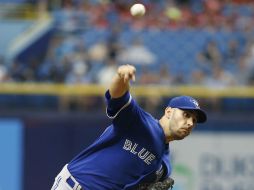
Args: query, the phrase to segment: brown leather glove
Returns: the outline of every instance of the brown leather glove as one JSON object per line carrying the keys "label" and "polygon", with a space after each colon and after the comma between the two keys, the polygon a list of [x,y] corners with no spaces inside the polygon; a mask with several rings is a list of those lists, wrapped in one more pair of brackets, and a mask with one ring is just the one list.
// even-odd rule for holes
{"label": "brown leather glove", "polygon": [[174,184],[174,180],[171,178],[169,177],[167,178],[161,182],[157,182],[152,184],[148,186],[147,190],[167,190],[172,189]]}

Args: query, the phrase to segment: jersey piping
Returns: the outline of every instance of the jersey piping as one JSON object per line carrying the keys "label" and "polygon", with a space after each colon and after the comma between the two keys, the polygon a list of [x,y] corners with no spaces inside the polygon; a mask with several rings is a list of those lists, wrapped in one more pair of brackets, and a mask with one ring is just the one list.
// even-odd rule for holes
{"label": "jersey piping", "polygon": [[106,109],[106,113],[107,117],[109,117],[111,119],[115,119],[119,113],[131,103],[132,96],[130,95],[128,102],[124,105],[123,104],[123,108],[122,106],[117,113],[113,116],[110,116],[107,111],[107,107]]}

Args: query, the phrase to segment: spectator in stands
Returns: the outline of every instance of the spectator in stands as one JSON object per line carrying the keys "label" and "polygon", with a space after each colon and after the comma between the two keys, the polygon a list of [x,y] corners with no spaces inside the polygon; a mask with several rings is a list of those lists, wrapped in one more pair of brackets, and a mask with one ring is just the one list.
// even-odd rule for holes
{"label": "spectator in stands", "polygon": [[86,75],[87,71],[87,67],[85,63],[81,61],[76,61],[72,66],[72,67],[71,71],[67,74],[65,81],[67,83],[81,84],[81,83],[85,84],[83,83],[88,83],[90,82],[89,77],[88,79]]}
{"label": "spectator in stands", "polygon": [[162,64],[160,67],[159,74],[158,72],[159,78],[158,84],[160,85],[163,85],[170,86],[174,84],[174,78],[170,72],[169,64]]}
{"label": "spectator in stands", "polygon": [[122,25],[118,23],[114,23],[111,27],[110,34],[108,38],[107,39],[107,44],[106,42],[108,52],[107,56],[112,59],[117,59],[117,58],[119,55],[119,53],[122,49],[123,48],[121,43],[120,40],[121,35],[122,31]]}
{"label": "spectator in stands", "polygon": [[142,85],[158,84],[159,80],[160,77],[158,73],[149,69],[148,67],[144,66],[142,66],[140,77],[138,81],[137,82]]}
{"label": "spectator in stands", "polygon": [[96,78],[96,82],[99,84],[103,85],[107,85],[112,79],[112,78],[116,72],[117,70],[118,65],[115,59],[108,58],[107,61],[106,61],[104,66],[97,71],[95,78]]}
{"label": "spectator in stands", "polygon": [[92,65],[95,64],[102,64],[102,62],[106,59],[108,52],[107,46],[106,46],[105,42],[101,41],[100,41],[96,43],[91,46],[88,50],[88,55],[89,63],[90,61]]}
{"label": "spectator in stands", "polygon": [[135,38],[129,46],[125,49],[124,49],[119,53],[118,60],[121,63],[139,65],[146,65],[155,64],[156,60],[156,55],[147,48],[141,38]]}
{"label": "spectator in stands", "polygon": [[60,62],[56,63],[58,64],[54,66],[54,71],[55,75],[53,76],[54,78],[54,82],[63,83],[65,82],[66,78],[66,77],[68,74],[72,69],[71,62],[71,58],[70,54],[68,54],[64,56],[63,57]]}
{"label": "spectator in stands", "polygon": [[237,81],[238,85],[249,85],[249,83],[252,73],[254,73],[254,68],[250,68],[247,64],[245,55],[243,56],[242,56],[237,65],[237,72],[234,73],[234,76]]}
{"label": "spectator in stands", "polygon": [[87,77],[89,76],[87,74],[90,68],[90,66],[88,63],[87,58],[88,58],[87,54],[87,50],[86,48],[83,40],[76,41],[74,49],[69,55],[71,57],[69,58],[70,62],[70,70],[67,74],[66,79],[67,82],[74,83],[87,83],[91,82],[91,79]]}
{"label": "spectator in stands", "polygon": [[254,73],[254,39],[249,38],[248,41],[245,53],[244,54],[241,58],[241,59],[238,64],[238,69],[236,73],[236,77],[240,82],[240,84],[251,85],[253,85]]}
{"label": "spectator in stands", "polygon": [[229,70],[233,72],[237,72],[237,67],[241,57],[242,52],[238,41],[234,39],[233,39],[228,42],[227,43],[227,47],[226,51],[224,55],[224,60],[223,65],[224,69],[225,69]]}
{"label": "spectator in stands", "polygon": [[204,85],[205,77],[205,75],[203,71],[201,70],[195,69],[197,70],[194,70],[191,74],[191,78],[188,83],[188,84],[193,85],[200,85],[200,86]]}
{"label": "spectator in stands", "polygon": [[217,44],[214,40],[210,40],[205,44],[205,48],[199,53],[198,52],[197,58],[199,65],[202,68],[207,72],[210,72],[213,67],[219,67],[221,66],[222,58],[222,54]]}
{"label": "spectator in stands", "polygon": [[61,49],[63,42],[66,39],[62,36],[54,35],[51,39],[48,50],[45,57],[43,62],[42,62],[38,68],[38,71],[39,81],[48,82],[55,82],[58,74],[57,67],[58,64],[61,60],[63,55],[61,51]]}
{"label": "spectator in stands", "polygon": [[220,88],[224,88],[224,87],[236,85],[237,83],[236,79],[235,79],[233,74],[229,72],[224,70],[220,67],[219,66],[215,66],[212,71],[212,75],[207,76],[204,81],[204,85],[208,87]]}
{"label": "spectator in stands", "polygon": [[12,81],[11,76],[10,76],[7,68],[5,64],[4,65],[4,60],[2,56],[0,56],[0,82],[8,82]]}
{"label": "spectator in stands", "polygon": [[9,66],[9,74],[14,81],[17,82],[22,82],[24,81],[24,77],[23,75],[25,67],[25,64],[22,63],[15,59],[15,60],[12,61]]}

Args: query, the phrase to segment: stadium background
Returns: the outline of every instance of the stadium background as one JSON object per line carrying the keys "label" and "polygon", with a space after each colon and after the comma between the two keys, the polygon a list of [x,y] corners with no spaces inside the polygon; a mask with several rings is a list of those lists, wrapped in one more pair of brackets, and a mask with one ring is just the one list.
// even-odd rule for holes
{"label": "stadium background", "polygon": [[130,16],[128,11],[131,4],[138,1],[112,0],[83,0],[56,0],[49,1],[39,0],[0,0],[0,145],[1,149],[0,164],[0,190],[41,190],[50,189],[55,176],[64,164],[95,139],[110,121],[105,115],[104,92],[117,66],[124,63],[134,64],[138,69],[136,82],[132,92],[142,106],[159,118],[170,97],[182,94],[194,96],[201,100],[202,107],[208,112],[209,118],[205,126],[197,126],[192,135],[182,142],[173,142],[171,146],[174,167],[173,176],[176,181],[175,190],[253,190],[254,164],[254,87],[254,45],[253,41],[254,23],[254,3],[250,0],[170,0],[142,1],[147,7],[146,17],[135,19]]}

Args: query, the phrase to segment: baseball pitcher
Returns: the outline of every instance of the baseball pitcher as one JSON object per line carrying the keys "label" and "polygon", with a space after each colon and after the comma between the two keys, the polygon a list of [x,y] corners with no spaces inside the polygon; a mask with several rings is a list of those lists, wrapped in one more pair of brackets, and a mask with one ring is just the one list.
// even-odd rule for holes
{"label": "baseball pitcher", "polygon": [[171,141],[183,139],[190,134],[196,123],[202,123],[206,121],[206,115],[204,111],[200,109],[197,101],[191,97],[187,96],[181,96],[173,98],[165,108],[163,116],[158,120],[141,108],[133,98],[129,91],[131,80],[135,81],[135,67],[131,65],[123,65],[118,68],[118,71],[112,81],[109,90],[105,93],[105,97],[107,104],[106,112],[108,117],[112,119],[112,124],[108,126],[98,139],[69,162],[56,177],[51,190],[167,190],[172,188],[174,181],[170,177],[172,169],[170,162],[170,156],[169,145]]}

